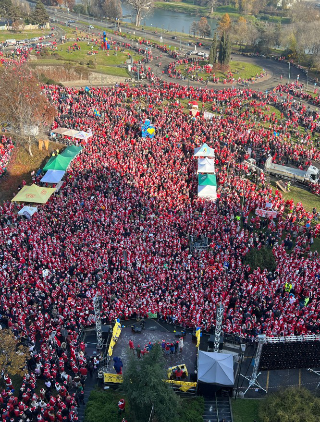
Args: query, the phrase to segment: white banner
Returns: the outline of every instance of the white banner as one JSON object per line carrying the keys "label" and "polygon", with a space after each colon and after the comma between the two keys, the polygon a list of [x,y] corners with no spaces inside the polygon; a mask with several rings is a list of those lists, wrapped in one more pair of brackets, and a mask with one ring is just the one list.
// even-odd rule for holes
{"label": "white banner", "polygon": [[214,114],[210,112],[206,111],[204,113],[204,117],[206,120],[210,120],[211,119],[214,117]]}
{"label": "white banner", "polygon": [[271,217],[273,219],[277,217],[277,211],[270,210],[256,209],[255,212],[255,214],[261,217],[266,217],[270,218]]}

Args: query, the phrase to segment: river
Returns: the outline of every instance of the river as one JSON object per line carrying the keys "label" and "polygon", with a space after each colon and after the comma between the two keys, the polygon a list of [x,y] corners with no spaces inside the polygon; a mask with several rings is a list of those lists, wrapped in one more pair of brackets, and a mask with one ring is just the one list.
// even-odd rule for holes
{"label": "river", "polygon": [[[200,16],[194,16],[184,13],[155,8],[152,12],[142,19],[141,24],[151,27],[159,28],[163,30],[175,31],[183,33],[190,34],[190,29],[193,22],[200,20]],[[135,14],[127,3],[122,3],[122,11],[125,18],[121,19],[125,22],[135,22]],[[213,19],[207,19],[213,33],[218,23]],[[132,14],[132,17],[125,17]]]}

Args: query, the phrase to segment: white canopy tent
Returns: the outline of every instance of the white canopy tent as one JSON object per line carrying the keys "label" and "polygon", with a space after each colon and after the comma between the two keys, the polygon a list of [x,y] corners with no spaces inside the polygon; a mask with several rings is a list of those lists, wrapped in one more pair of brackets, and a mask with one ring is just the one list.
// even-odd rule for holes
{"label": "white canopy tent", "polygon": [[231,354],[199,351],[198,360],[198,381],[201,382],[211,384],[217,384],[223,386],[234,386],[234,380],[233,355]]}
{"label": "white canopy tent", "polygon": [[28,219],[30,219],[33,215],[38,210],[37,207],[24,206],[18,213],[18,215],[22,215],[24,216]]}
{"label": "white canopy tent", "polygon": [[216,160],[205,157],[207,158],[199,158],[198,161],[198,168],[197,173],[215,173],[215,161]]}
{"label": "white canopy tent", "polygon": [[194,149],[194,157],[208,157],[215,158],[214,149],[210,147],[205,143],[200,147]]}
{"label": "white canopy tent", "polygon": [[65,171],[63,170],[48,170],[44,176],[42,177],[41,182],[48,183],[59,183],[63,177],[65,173]]}
{"label": "white canopy tent", "polygon": [[63,136],[69,136],[73,138],[86,140],[90,137],[92,136],[92,132],[90,128],[88,132],[87,132],[75,130],[74,129],[62,128],[58,128],[51,131],[54,133],[59,134]]}
{"label": "white canopy tent", "polygon": [[205,198],[216,201],[217,197],[216,186],[206,185],[198,185],[198,197],[203,198]]}

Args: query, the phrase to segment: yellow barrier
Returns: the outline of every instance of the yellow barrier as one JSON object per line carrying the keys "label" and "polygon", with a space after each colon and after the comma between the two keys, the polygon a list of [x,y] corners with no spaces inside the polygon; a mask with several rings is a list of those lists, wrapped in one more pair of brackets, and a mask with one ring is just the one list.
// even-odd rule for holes
{"label": "yellow barrier", "polygon": [[[179,390],[183,392],[187,392],[189,389],[198,387],[196,382],[189,382],[173,380],[165,380],[165,382],[171,384],[175,386],[179,386]],[[123,376],[119,374],[104,373],[104,383],[110,383],[119,384],[123,382]]]}
{"label": "yellow barrier", "polygon": [[112,337],[109,345],[108,352],[108,356],[111,357],[113,352],[114,347],[121,333],[121,324],[118,322],[116,322],[113,328]]}
{"label": "yellow barrier", "polygon": [[123,378],[122,375],[118,374],[104,373],[104,383],[121,383],[123,382]]}

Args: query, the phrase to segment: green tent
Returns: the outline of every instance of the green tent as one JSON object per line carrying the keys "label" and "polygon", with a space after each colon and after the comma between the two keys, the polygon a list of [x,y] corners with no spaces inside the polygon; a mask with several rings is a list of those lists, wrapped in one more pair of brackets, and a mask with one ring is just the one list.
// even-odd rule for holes
{"label": "green tent", "polygon": [[44,171],[51,170],[63,170],[65,171],[68,167],[70,163],[73,159],[75,157],[64,157],[59,154],[58,156],[51,157],[43,169]]}
{"label": "green tent", "polygon": [[198,185],[201,186],[209,185],[212,186],[217,186],[216,175],[214,174],[199,174],[198,177]]}
{"label": "green tent", "polygon": [[77,156],[83,148],[81,146],[77,146],[73,145],[72,146],[68,146],[60,155],[63,157],[71,157],[73,158]]}

